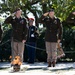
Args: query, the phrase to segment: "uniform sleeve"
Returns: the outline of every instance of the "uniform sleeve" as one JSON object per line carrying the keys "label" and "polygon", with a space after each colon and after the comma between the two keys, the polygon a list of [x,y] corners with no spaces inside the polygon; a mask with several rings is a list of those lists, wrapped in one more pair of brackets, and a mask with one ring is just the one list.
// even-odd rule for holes
{"label": "uniform sleeve", "polygon": [[38,20],[38,23],[40,23],[44,24],[46,20],[46,17],[42,15]]}
{"label": "uniform sleeve", "polygon": [[74,15],[71,13],[70,13],[66,20],[67,23],[74,23],[75,21]]}
{"label": "uniform sleeve", "polygon": [[23,40],[27,40],[28,30],[27,26],[27,22],[25,18],[24,20],[24,24],[23,27],[24,25],[23,32]]}
{"label": "uniform sleeve", "polygon": [[62,24],[58,18],[58,39],[62,40],[60,39],[62,39],[63,29]]}
{"label": "uniform sleeve", "polygon": [[3,22],[7,24],[12,23],[12,16],[9,16],[9,17],[5,19],[6,20]]}

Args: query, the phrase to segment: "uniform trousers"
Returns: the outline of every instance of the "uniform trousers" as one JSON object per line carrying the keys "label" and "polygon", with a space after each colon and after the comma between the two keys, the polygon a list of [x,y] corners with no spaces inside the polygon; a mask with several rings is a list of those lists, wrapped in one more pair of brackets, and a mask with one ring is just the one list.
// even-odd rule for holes
{"label": "uniform trousers", "polygon": [[47,62],[54,62],[52,61],[56,62],[57,60],[57,43],[55,42],[46,42],[46,48],[47,58]]}
{"label": "uniform trousers", "polygon": [[16,42],[12,41],[11,43],[12,53],[12,61],[15,57],[15,56],[19,55],[21,59],[21,62],[23,62],[23,58],[24,48],[24,43],[20,42]]}

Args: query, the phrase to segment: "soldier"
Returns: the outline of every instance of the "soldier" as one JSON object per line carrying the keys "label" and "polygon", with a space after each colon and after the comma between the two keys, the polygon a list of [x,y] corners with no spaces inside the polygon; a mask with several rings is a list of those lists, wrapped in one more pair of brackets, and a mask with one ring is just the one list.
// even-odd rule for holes
{"label": "soldier", "polygon": [[26,27],[27,24],[26,19],[21,16],[22,10],[19,8],[17,8],[13,14],[6,19],[4,23],[8,24],[9,22],[12,26],[12,38],[11,39],[13,40],[11,40],[12,54],[12,61],[15,57],[15,56],[19,55],[21,59],[21,62],[23,62],[23,58],[24,46],[25,41],[26,43],[27,33],[27,25]]}
{"label": "soldier", "polygon": [[[27,46],[28,56],[28,63],[29,63],[33,64],[35,60],[36,52],[36,48],[35,50],[36,44],[36,43],[38,35],[37,31],[37,27],[33,25],[34,19],[32,18],[27,19],[29,20],[29,26],[28,29],[29,27],[28,32],[27,44],[30,46]],[[30,47],[31,46],[33,47]]]}
{"label": "soldier", "polygon": [[54,16],[55,12],[54,13],[54,9],[50,9],[49,12],[44,13],[39,20],[39,23],[43,23],[46,27],[45,39],[46,49],[47,57],[48,67],[51,67],[53,65],[54,68],[57,60],[57,47],[56,49],[57,42],[60,43],[62,34],[62,28],[60,20]]}

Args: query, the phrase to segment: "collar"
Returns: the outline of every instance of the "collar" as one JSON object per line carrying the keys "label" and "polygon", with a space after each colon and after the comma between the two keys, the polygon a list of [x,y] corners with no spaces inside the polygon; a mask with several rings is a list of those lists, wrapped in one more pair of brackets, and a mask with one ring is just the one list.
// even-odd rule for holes
{"label": "collar", "polygon": [[16,16],[15,19],[21,19],[21,17],[17,18]]}

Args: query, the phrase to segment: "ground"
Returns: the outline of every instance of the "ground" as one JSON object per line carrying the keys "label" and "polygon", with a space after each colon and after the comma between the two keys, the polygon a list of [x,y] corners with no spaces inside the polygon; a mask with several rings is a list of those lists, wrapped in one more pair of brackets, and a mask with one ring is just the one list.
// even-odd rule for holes
{"label": "ground", "polygon": [[3,73],[1,74],[5,73],[4,74],[7,73],[9,74],[7,75],[12,75],[10,74],[14,75],[18,74],[21,75],[19,74],[30,75],[75,75],[75,63],[74,62],[70,63],[58,63],[57,62],[56,67],[52,67],[48,68],[47,65],[47,63],[41,62],[35,62],[34,64],[30,64],[24,63],[23,64],[21,67],[21,71],[17,72],[12,72],[12,68],[10,64],[11,63],[5,62],[1,63],[0,64],[0,73]]}

